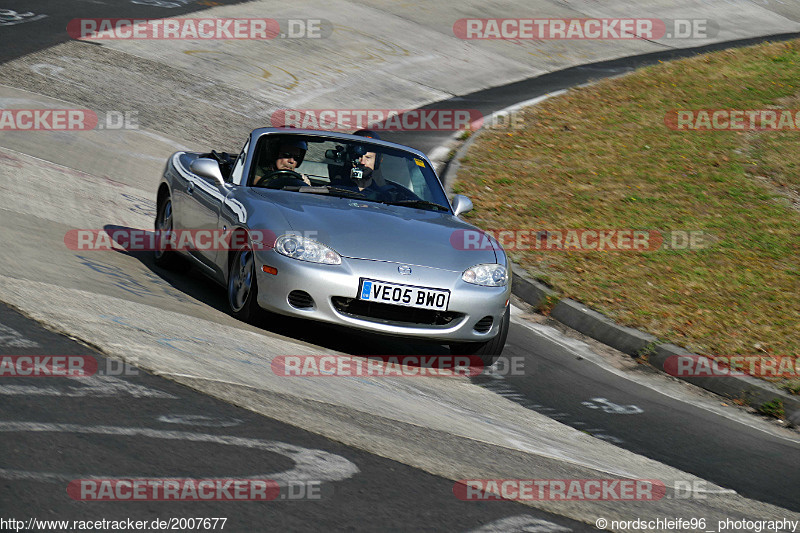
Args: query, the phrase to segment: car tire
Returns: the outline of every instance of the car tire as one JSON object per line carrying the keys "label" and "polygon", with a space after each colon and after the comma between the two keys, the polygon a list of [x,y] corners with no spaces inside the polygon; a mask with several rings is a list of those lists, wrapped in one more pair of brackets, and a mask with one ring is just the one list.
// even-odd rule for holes
{"label": "car tire", "polygon": [[[175,251],[156,249],[154,252],[154,263],[158,266],[167,270],[178,272],[184,272],[190,269],[190,264]],[[155,220],[155,230],[163,235],[166,232],[173,231],[173,221],[171,197],[167,194],[159,203]]]}
{"label": "car tire", "polygon": [[510,325],[510,305],[506,310],[501,320],[500,329],[497,335],[488,341],[484,342],[466,343],[454,343],[450,344],[451,355],[468,356],[476,356],[480,357],[485,368],[491,366],[502,353],[507,338]]}
{"label": "car tire", "polygon": [[243,248],[235,252],[229,266],[227,292],[228,306],[233,317],[246,322],[253,323],[261,314],[261,309],[257,303],[258,295],[258,289],[255,268],[255,260],[253,251],[248,248]]}

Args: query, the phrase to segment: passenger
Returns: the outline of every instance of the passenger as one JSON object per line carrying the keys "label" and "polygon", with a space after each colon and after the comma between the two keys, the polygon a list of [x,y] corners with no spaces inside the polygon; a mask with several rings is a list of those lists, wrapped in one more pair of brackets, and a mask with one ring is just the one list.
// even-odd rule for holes
{"label": "passenger", "polygon": [[[358,159],[358,164],[351,172],[351,178],[358,188],[361,193],[366,189],[377,193],[383,191],[385,187],[385,182],[379,171],[381,157],[375,152],[367,152]],[[365,129],[361,129],[352,134],[380,140],[380,137],[373,131]]]}

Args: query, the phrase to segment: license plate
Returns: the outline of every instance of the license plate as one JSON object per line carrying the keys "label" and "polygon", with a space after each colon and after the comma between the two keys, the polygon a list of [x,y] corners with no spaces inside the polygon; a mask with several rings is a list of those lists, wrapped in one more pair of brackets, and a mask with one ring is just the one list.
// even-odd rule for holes
{"label": "license plate", "polygon": [[374,280],[362,280],[359,296],[359,300],[406,306],[411,307],[446,311],[449,303],[450,292],[446,290],[397,284]]}

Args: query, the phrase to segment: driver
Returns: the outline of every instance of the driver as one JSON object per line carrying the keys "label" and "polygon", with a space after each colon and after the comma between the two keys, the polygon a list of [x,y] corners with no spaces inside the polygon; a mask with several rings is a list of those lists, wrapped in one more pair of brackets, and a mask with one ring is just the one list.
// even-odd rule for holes
{"label": "driver", "polygon": [[[253,186],[263,185],[261,182],[264,177],[274,172],[281,170],[285,170],[294,171],[302,162],[305,156],[308,146],[306,141],[300,140],[281,140],[275,160],[265,166],[259,167],[256,171]],[[305,174],[301,174],[302,179],[309,185],[311,185],[309,178]]]}

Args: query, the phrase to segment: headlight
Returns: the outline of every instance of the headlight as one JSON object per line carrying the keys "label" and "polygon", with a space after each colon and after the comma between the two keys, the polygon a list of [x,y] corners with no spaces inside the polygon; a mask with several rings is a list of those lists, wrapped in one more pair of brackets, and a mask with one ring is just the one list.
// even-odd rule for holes
{"label": "headlight", "polygon": [[295,259],[317,263],[336,265],[341,264],[341,256],[334,250],[318,242],[296,235],[288,234],[280,237],[276,240],[275,249],[278,253]]}
{"label": "headlight", "polygon": [[508,279],[508,273],[505,266],[497,264],[479,264],[468,269],[462,274],[462,278],[465,282],[478,285],[489,286],[506,286]]}

